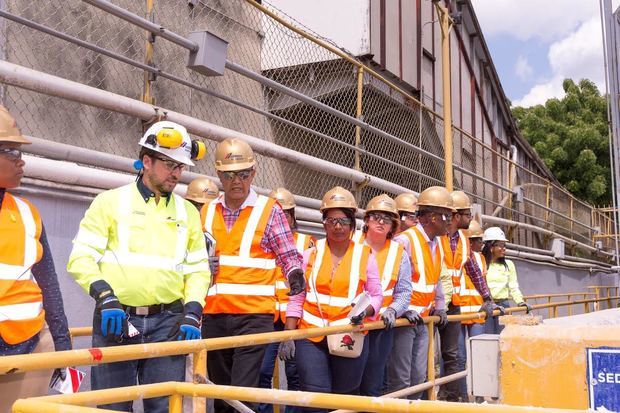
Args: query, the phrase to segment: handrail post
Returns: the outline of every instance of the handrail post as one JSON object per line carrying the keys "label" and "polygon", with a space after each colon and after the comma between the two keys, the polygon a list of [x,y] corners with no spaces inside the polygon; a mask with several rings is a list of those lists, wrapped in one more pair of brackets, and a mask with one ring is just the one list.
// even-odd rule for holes
{"label": "handrail post", "polygon": [[[572,305],[568,305],[568,316],[573,316]],[[567,296],[567,301],[571,302],[572,300],[572,296],[573,295],[569,294]]]}
{"label": "handrail post", "polygon": [[[549,311],[548,309],[549,314],[549,318],[553,318],[554,316],[554,312],[553,307],[549,307]],[[552,297],[550,296],[547,297],[548,304],[551,304],[551,301]]]}
{"label": "handrail post", "polygon": [[178,393],[175,393],[169,396],[169,413],[183,413],[183,399],[182,395]]}
{"label": "handrail post", "polygon": [[430,321],[427,326],[428,328],[429,341],[427,367],[428,372],[427,375],[429,382],[433,382],[433,386],[429,388],[427,392],[429,400],[436,400],[434,381],[435,381],[434,344],[434,322]]}
{"label": "handrail post", "polygon": [[556,305],[552,307],[553,309],[553,318],[557,318],[558,316],[558,310],[559,306],[557,305]]}
{"label": "handrail post", "polygon": [[[277,356],[274,365],[273,379],[272,380],[273,382],[272,387],[275,389],[280,389],[280,382],[279,378],[280,364],[278,357]],[[273,407],[273,412],[276,413],[280,413],[280,405],[274,404]]]}
{"label": "handrail post", "polygon": [[[193,375],[192,379],[193,383],[202,384],[206,383],[207,371],[207,349],[203,349],[194,353],[193,354]],[[193,413],[204,413],[206,410],[206,399],[201,397],[194,397],[192,401],[192,407]]]}
{"label": "handrail post", "polygon": [[599,310],[599,301],[598,301],[600,298],[600,290],[599,286],[596,286],[595,289],[595,298],[598,300],[593,303],[594,312]]}
{"label": "handrail post", "polygon": [[[584,313],[589,313],[589,304],[590,303],[586,302],[584,304]],[[587,294],[583,294],[583,299],[584,301],[587,300]]]}

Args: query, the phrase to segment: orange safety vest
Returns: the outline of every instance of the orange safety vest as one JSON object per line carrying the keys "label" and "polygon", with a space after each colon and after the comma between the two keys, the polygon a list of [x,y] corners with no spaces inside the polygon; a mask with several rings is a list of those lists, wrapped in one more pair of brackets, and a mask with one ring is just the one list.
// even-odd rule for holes
{"label": "orange safety vest", "polygon": [[435,257],[432,256],[431,250],[426,239],[417,227],[414,226],[400,233],[407,237],[411,248],[412,276],[412,295],[409,310],[413,310],[424,316],[428,315],[434,303],[436,286],[439,281],[442,262],[442,257],[439,245],[435,252]]}
{"label": "orange safety vest", "polygon": [[[286,310],[289,299],[288,293],[289,289],[286,278],[278,266],[277,271],[275,288],[276,296],[276,304],[274,318],[275,323],[279,318],[284,323],[286,320]],[[297,250],[302,254],[307,249],[316,242],[312,236],[305,234],[294,232],[293,236]]]}
{"label": "orange safety vest", "polygon": [[259,195],[254,207],[244,207],[229,233],[226,227],[223,216],[221,202],[212,202],[202,207],[201,214],[204,231],[211,233],[216,240],[216,253],[219,257],[220,268],[213,284],[209,289],[203,313],[208,314],[273,314],[275,307],[276,256],[274,252],[265,252],[260,246],[266,226],[276,201],[270,198]]}
{"label": "orange safety vest", "polygon": [[32,266],[42,259],[42,247],[40,241],[42,226],[41,218],[36,208],[27,201],[12,195],[6,191],[0,211],[0,335],[5,342],[12,345],[18,344],[31,338],[40,332],[45,322],[42,293],[31,272]]}
{"label": "orange safety vest", "polygon": [[[482,297],[476,289],[468,274],[464,270],[461,279],[461,285],[466,287],[461,289],[461,314],[470,314],[479,312],[480,308],[484,301]],[[484,278],[486,278],[487,269],[485,257],[480,252],[474,252],[473,255],[482,272]],[[486,321],[482,318],[477,318],[473,320],[466,320],[462,321],[462,324],[484,323]]]}
{"label": "orange safety vest", "polygon": [[459,239],[456,250],[453,254],[450,244],[450,239],[448,235],[440,236],[440,245],[444,259],[445,269],[450,274],[454,290],[451,301],[453,305],[458,306],[460,305],[461,278],[463,271],[463,267],[469,258],[471,250],[469,240],[460,229],[459,231],[458,229]]}
{"label": "orange safety vest", "polygon": [[[383,295],[383,299],[382,306],[379,313],[382,314],[393,301],[393,291],[397,281],[404,248],[401,244],[392,240],[387,240],[382,249],[375,256],[380,273],[380,277]],[[365,234],[360,231],[356,231],[352,238],[354,242],[363,244],[365,240]],[[378,315],[375,316],[374,319],[378,319]],[[373,254],[375,252],[371,250]]]}
{"label": "orange safety vest", "polygon": [[[333,267],[331,252],[325,238],[316,242],[315,248],[310,257],[306,270],[307,290],[302,314],[298,328],[305,328],[324,327],[332,325],[347,325],[350,321],[347,316],[351,309],[351,305],[364,290],[368,260],[371,250],[368,246],[351,241],[348,250],[335,269]],[[320,342],[325,336],[309,338],[312,342]]]}

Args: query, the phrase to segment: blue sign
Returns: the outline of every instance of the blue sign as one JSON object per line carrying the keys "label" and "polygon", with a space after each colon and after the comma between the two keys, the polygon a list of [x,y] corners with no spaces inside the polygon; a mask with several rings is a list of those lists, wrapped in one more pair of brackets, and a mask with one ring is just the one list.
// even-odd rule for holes
{"label": "blue sign", "polygon": [[587,373],[589,393],[589,408],[592,410],[598,410],[616,412],[620,412],[620,348],[602,347],[598,348],[590,348],[586,349],[587,354]]}

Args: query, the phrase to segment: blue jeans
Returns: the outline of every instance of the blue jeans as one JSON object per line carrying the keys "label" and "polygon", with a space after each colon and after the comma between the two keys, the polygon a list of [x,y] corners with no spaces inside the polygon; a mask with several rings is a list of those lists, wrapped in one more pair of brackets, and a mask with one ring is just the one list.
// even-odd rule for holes
{"label": "blue jeans", "polygon": [[[93,390],[97,390],[118,387],[133,386],[137,384],[149,384],[170,381],[183,382],[185,377],[185,356],[180,355],[102,364],[91,367],[91,386]],[[181,320],[183,316],[182,312],[165,311],[161,313],[149,316],[141,316],[133,315],[129,317],[129,322],[141,333],[133,337],[124,337],[121,343],[111,342],[105,337],[101,335],[101,319],[100,312],[96,308],[93,320],[93,329],[92,344],[93,348],[147,343],[164,342],[171,341],[168,336],[170,332]],[[157,398],[143,399],[144,411],[151,413],[163,413],[168,412],[168,397],[159,397]],[[97,406],[101,408],[120,411],[131,412],[133,401]]]}
{"label": "blue jeans", "polygon": [[[459,371],[462,371],[466,369],[467,354],[466,347],[466,342],[467,338],[479,335],[484,334],[485,326],[481,323],[475,323],[473,324],[461,324],[461,334],[459,340],[458,354],[457,359]],[[459,389],[460,397],[466,400],[468,399],[466,378],[459,379]]]}
{"label": "blue jeans", "polygon": [[[386,389],[388,393],[419,384],[427,381],[428,359],[428,351],[429,339],[427,326],[423,324],[420,325],[395,328],[394,336],[394,340],[392,349],[388,359],[386,374]],[[413,400],[421,398],[424,392],[419,392],[407,397]]]}
{"label": "blue jeans", "polygon": [[[500,334],[505,327],[499,324],[499,316],[494,316],[494,317],[487,319],[485,323],[485,334]],[[509,300],[495,300],[496,304],[505,308],[509,308],[510,304]]]}
{"label": "blue jeans", "polygon": [[[369,349],[369,340],[366,334],[362,352],[359,358],[347,358],[330,355],[326,339],[316,343],[306,339],[296,341],[296,354],[297,366],[300,382],[300,389],[304,391],[340,394],[358,395],[363,373],[367,361]],[[305,408],[304,412],[327,412],[327,409]]]}
{"label": "blue jeans", "polygon": [[369,350],[368,359],[364,371],[360,388],[360,395],[378,397],[383,393],[383,388],[386,366],[393,344],[394,330],[388,330],[382,329],[370,331],[368,335]]}
{"label": "blue jeans", "polygon": [[[272,343],[267,346],[260,370],[259,387],[268,389],[272,388],[272,382],[273,374],[276,362],[277,354],[279,343]],[[285,371],[287,382],[287,389],[295,391],[299,390],[299,378],[297,372],[297,368],[295,360],[285,362]],[[273,413],[273,405],[260,403],[258,407],[258,413]],[[296,413],[300,411],[299,407],[293,406],[286,406],[285,413]],[[283,324],[280,322],[274,325],[274,331],[283,331]]]}

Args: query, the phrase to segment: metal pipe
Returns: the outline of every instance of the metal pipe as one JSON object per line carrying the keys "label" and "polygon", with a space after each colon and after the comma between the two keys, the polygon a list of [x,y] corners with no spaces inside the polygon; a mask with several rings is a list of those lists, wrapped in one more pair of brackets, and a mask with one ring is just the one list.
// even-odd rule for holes
{"label": "metal pipe", "polygon": [[304,166],[316,171],[359,183],[368,182],[369,186],[393,193],[399,193],[408,191],[408,189],[383,179],[368,175],[361,172],[279,146],[267,141],[182,114],[155,107],[140,101],[30,69],[4,61],[0,61],[0,81],[11,85],[109,110],[137,117],[144,120],[149,120],[163,113],[167,119],[184,125],[189,132],[212,140],[219,141],[229,138],[238,138],[247,142],[259,153],[266,156]]}
{"label": "metal pipe", "polygon": [[438,2],[433,2],[438,12],[441,31],[442,61],[442,72],[443,106],[444,121],[443,125],[444,139],[444,164],[445,184],[448,191],[453,191],[453,151],[452,128],[451,88],[450,57],[450,45],[449,32],[451,23],[447,8],[443,6]]}
{"label": "metal pipe", "polygon": [[196,52],[199,48],[197,44],[173,32],[166,29],[162,26],[154,23],[109,2],[105,0],[81,0],[87,3],[111,14],[146,30],[157,36],[161,37],[189,50],[191,52]]}
{"label": "metal pipe", "polygon": [[537,248],[529,247],[511,243],[506,243],[506,247],[510,250],[519,250],[531,252],[536,253],[543,255],[545,255],[554,256],[554,252]]}

